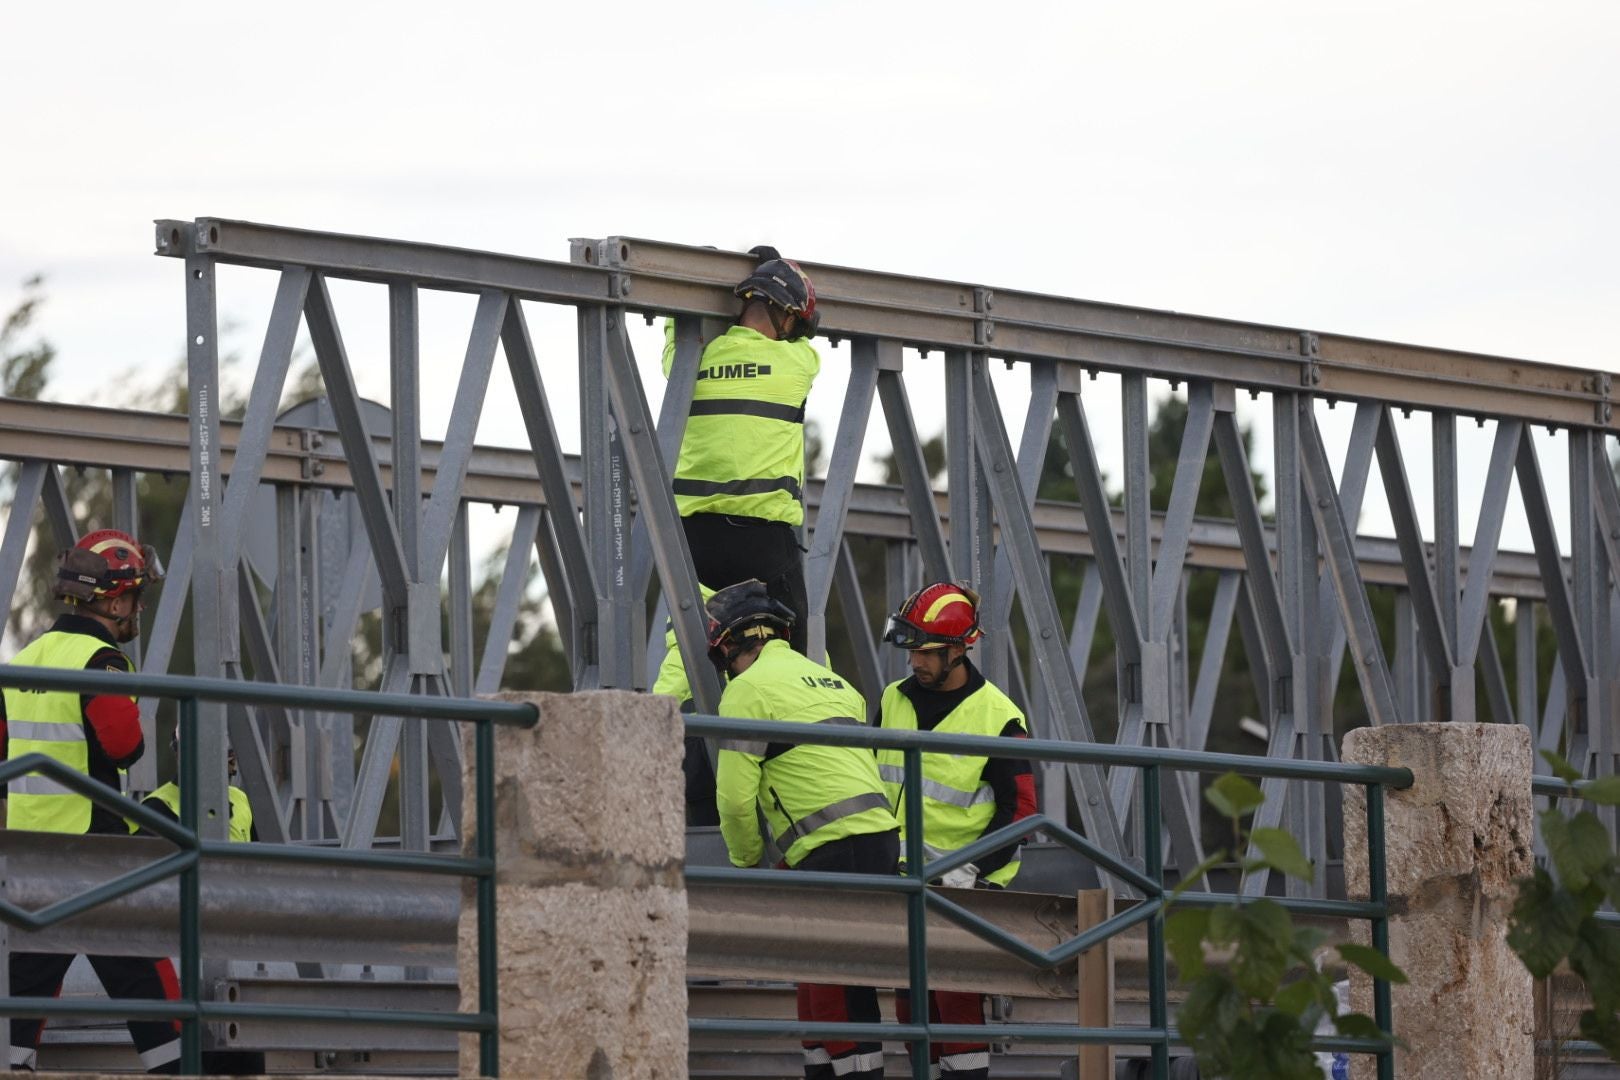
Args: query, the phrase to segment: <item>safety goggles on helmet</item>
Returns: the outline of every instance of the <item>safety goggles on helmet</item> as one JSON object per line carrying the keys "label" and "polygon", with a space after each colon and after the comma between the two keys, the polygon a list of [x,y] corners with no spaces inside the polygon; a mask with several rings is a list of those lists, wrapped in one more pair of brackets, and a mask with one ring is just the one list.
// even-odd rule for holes
{"label": "safety goggles on helmet", "polygon": [[911,595],[887,621],[883,637],[884,641],[909,651],[957,645],[966,647],[975,643],[983,635],[977,620],[979,597],[971,588],[946,581],[928,584]]}
{"label": "safety goggles on helmet", "polygon": [[889,615],[881,641],[908,651],[932,648],[945,647],[949,642],[938,640],[933,636],[896,615]]}

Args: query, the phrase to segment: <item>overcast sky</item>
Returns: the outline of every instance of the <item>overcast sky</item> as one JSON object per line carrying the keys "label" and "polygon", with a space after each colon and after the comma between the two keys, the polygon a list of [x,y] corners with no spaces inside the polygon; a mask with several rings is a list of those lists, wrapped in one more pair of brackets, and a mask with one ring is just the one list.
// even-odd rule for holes
{"label": "overcast sky", "polygon": [[[0,141],[0,311],[9,308],[25,275],[45,273],[49,300],[40,326],[75,372],[165,372],[183,350],[181,267],[152,255],[152,218],[211,215],[567,259],[569,237],[625,234],[743,249],[762,240],[814,260],[1616,370],[1620,324],[1620,4],[1602,3],[881,4],[789,4],[317,4],[13,5],[7,9]],[[339,295],[363,391],[387,399],[381,303]],[[274,282],[248,273],[224,282],[223,310],[242,325],[238,346],[255,351]],[[426,355],[458,361],[471,307],[428,311]],[[843,378],[831,361],[811,414],[834,424]],[[559,420],[568,423],[571,354],[554,360]],[[1412,425],[1409,466],[1423,487],[1424,424]],[[448,410],[448,384],[427,394],[430,434]],[[1561,450],[1547,442],[1543,456],[1554,491],[1563,480]],[[517,427],[492,416],[480,436],[515,443]],[[57,383],[55,396],[86,401],[87,380]],[[569,350],[564,318],[548,341]]]}

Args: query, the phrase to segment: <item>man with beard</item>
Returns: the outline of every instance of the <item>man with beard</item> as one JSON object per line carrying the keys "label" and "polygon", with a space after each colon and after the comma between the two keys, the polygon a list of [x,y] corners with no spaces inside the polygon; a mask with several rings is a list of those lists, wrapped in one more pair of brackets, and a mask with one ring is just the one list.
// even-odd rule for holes
{"label": "man with beard", "polygon": [[[1027,730],[1023,714],[1004,693],[988,682],[966,656],[967,649],[983,636],[977,621],[978,597],[970,588],[940,581],[913,594],[888,621],[883,640],[908,651],[912,676],[889,686],[882,696],[878,723],[885,728],[995,737],[1026,738]],[[1035,812],[1035,790],[1028,760],[948,753],[923,753],[921,788],[925,854],[930,861],[942,857]],[[1021,844],[1014,843],[945,875],[940,884],[956,887],[1004,888],[1019,871]],[[933,1063],[939,1075],[964,1080],[987,1080],[989,1067],[989,1043],[931,1043]],[[984,1024],[984,995],[975,993],[932,991],[928,1005],[931,1023]],[[877,757],[885,789],[903,831],[906,818],[904,800],[914,794],[906,790],[902,750],[879,750]],[[910,996],[902,989],[896,996],[898,1020],[911,1022]]]}

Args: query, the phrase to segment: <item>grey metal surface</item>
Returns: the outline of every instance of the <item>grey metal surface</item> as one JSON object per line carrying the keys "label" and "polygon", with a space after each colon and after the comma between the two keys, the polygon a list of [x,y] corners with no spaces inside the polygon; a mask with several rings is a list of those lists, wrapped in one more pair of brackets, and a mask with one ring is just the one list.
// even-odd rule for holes
{"label": "grey metal surface", "polygon": [[[343,963],[455,965],[456,924],[460,907],[460,883],[456,877],[394,871],[362,872],[333,867],[252,862],[204,856],[201,866],[203,949],[209,958]],[[0,849],[8,863],[7,900],[34,911],[172,853],[172,845],[157,839],[39,834],[12,831],[0,834]],[[175,955],[178,949],[178,883],[172,878],[41,931],[10,930],[13,950],[148,956]]]}

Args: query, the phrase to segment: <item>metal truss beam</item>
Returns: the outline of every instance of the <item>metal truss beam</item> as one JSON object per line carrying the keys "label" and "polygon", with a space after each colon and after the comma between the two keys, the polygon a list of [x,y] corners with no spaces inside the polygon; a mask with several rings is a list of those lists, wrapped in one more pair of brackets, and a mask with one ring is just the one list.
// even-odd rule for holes
{"label": "metal truss beam", "polygon": [[[1142,370],[1161,378],[1218,379],[1285,393],[1305,385],[1324,397],[1383,400],[1408,406],[1615,429],[1607,380],[1584,367],[1568,367],[1072,299],[805,262],[816,283],[825,334],[884,336],[932,349],[990,347],[995,356],[1067,360],[1109,370]],[[296,264],[334,276],[373,281],[413,280],[426,287],[471,293],[493,288],[527,298],[571,305],[628,302],[635,311],[729,318],[736,311],[731,289],[753,266],[746,254],[618,237],[578,244],[576,250],[613,251],[613,266],[553,262],[443,246],[307,231],[215,218],[163,220],[156,223],[157,255],[204,254],[221,262],[275,268]]]}
{"label": "metal truss beam", "polygon": [[[178,415],[0,398],[0,459],[48,461],[63,465],[171,475],[187,473],[187,417]],[[528,449],[477,446],[462,491],[466,501],[504,505],[553,506],[552,489],[565,490],[577,513],[582,483],[577,455],[549,454],[543,483],[536,466],[536,454]],[[265,482],[324,490],[352,491],[352,475],[339,447],[305,447],[302,426],[277,425],[260,478]],[[857,483],[851,492],[844,531],[849,534],[905,541],[915,536],[903,488]],[[1036,499],[1031,513],[1040,548],[1048,554],[1092,558],[1097,548],[1079,505]],[[1196,517],[1190,529],[1186,565],[1195,569],[1245,569],[1245,558],[1237,527],[1229,521]],[[1500,551],[1495,559],[1489,595],[1534,601],[1546,598],[1536,553]],[[1397,542],[1383,537],[1357,536],[1354,547],[1368,585],[1404,587],[1406,579]],[[432,490],[443,444],[425,439],[421,445],[422,488]],[[240,424],[222,421],[220,458],[227,477],[232,473]],[[385,485],[392,486],[392,439],[373,436]],[[823,482],[816,478],[806,485],[806,504],[813,524],[822,498]],[[936,520],[949,520],[948,495],[933,491]],[[1117,544],[1125,529],[1123,511],[1109,508]],[[1275,551],[1275,530],[1260,524],[1261,548]],[[1155,515],[1149,528],[1155,544],[1163,531],[1163,515]],[[567,515],[559,515],[562,531],[568,532]],[[542,437],[539,445],[556,445],[552,437]],[[1463,548],[1464,563],[1471,561],[1471,549]],[[555,430],[541,422],[538,431]]]}

